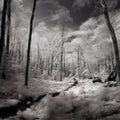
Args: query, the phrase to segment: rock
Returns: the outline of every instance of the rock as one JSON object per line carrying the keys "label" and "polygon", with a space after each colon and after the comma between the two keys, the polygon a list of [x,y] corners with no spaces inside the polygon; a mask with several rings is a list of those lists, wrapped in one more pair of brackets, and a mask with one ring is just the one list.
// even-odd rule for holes
{"label": "rock", "polygon": [[17,115],[19,117],[23,116],[22,115],[22,111],[18,110]]}
{"label": "rock", "polygon": [[20,103],[20,101],[15,99],[7,99],[6,102],[11,105],[18,105],[16,104]]}
{"label": "rock", "polygon": [[43,120],[46,119],[44,120],[48,119],[51,113],[51,108],[52,110],[51,105],[52,105],[51,100],[53,100],[51,95],[46,95],[46,97],[44,97],[41,101],[35,108],[36,111],[38,116],[40,119],[41,120]]}
{"label": "rock", "polygon": [[32,104],[31,101],[27,101],[27,105],[30,106]]}
{"label": "rock", "polygon": [[4,107],[5,109],[5,107],[9,107],[12,106],[10,107],[15,106],[21,101],[14,99],[0,99],[0,109]]}
{"label": "rock", "polygon": [[11,115],[16,114],[16,113],[18,110],[18,105],[20,101],[15,99],[3,99],[1,100],[0,101],[0,117],[3,117]]}
{"label": "rock", "polygon": [[36,115],[35,111],[34,111],[29,108],[27,108],[24,112],[20,111],[18,111],[17,115],[20,116],[18,117],[26,120],[33,120],[37,119],[37,115]]}
{"label": "rock", "polygon": [[11,116],[7,119],[10,120],[18,120],[20,119],[16,116]]}
{"label": "rock", "polygon": [[23,95],[19,94],[18,97],[19,100],[23,100]]}

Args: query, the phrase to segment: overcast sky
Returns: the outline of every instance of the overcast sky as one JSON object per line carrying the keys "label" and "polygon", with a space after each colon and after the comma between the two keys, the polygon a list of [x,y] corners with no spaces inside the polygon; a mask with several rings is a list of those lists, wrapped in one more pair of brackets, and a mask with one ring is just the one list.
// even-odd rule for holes
{"label": "overcast sky", "polygon": [[[87,49],[84,49],[89,51],[85,52],[89,54],[86,55],[92,55],[88,53],[92,50],[89,50],[89,46],[86,46],[86,43],[93,44],[91,45],[97,54],[98,56],[98,52],[102,57],[101,52],[102,54],[106,52],[106,46],[102,46],[106,43],[104,42],[109,43],[107,30],[104,18],[102,15],[100,16],[100,12],[94,8],[94,6],[87,5],[80,7],[75,6],[77,3],[74,1],[82,1],[82,0],[38,0],[37,3],[34,21],[34,28],[32,38],[32,52],[35,48],[36,51],[38,40],[41,44],[41,48],[43,44],[43,48],[47,48],[46,42],[47,44],[49,40],[53,40],[54,35],[54,39],[58,41],[61,40],[61,31],[60,26],[58,23],[60,19],[59,20],[60,11],[65,17],[66,22],[65,26],[66,30],[65,31],[65,36],[64,34],[65,39],[70,38],[69,44],[70,42],[72,46],[78,45],[79,44],[83,46],[83,48],[87,47]],[[16,26],[20,25],[18,30],[17,28],[17,40],[18,38],[23,41],[25,41],[23,43],[27,45],[28,35],[29,29],[29,25],[33,3],[34,0],[13,0],[12,11],[12,17],[13,29],[14,27],[16,32]],[[112,25],[119,31],[116,31],[118,40],[120,41],[120,30],[118,29],[120,25],[120,10],[113,12],[109,12],[110,14],[111,22],[115,24]],[[2,6],[1,1],[3,1],[4,0],[0,0],[0,10],[2,10]],[[119,1],[119,4],[117,4],[117,9],[120,8],[120,4],[120,0],[116,0]],[[113,4],[115,0],[111,0]],[[105,50],[102,48],[101,50],[101,46],[105,48]],[[99,17],[94,18],[94,16],[99,16]],[[100,49],[98,49],[98,46],[100,46]],[[88,0],[84,0],[83,1],[87,1]],[[21,36],[23,36],[22,40]],[[83,4],[82,2],[80,3]]]}
{"label": "overcast sky", "polygon": [[[36,25],[41,22],[45,22],[47,26],[53,26],[57,24],[59,20],[58,14],[60,9],[63,9],[63,13],[66,9],[67,13],[66,17],[68,15],[71,20],[70,22],[69,19],[66,23],[66,26],[72,29],[73,28],[74,28],[78,29],[81,24],[90,18],[94,16],[96,16],[100,15],[100,11],[94,8],[94,5],[86,5],[83,7],[78,7],[74,5],[79,1],[81,2],[80,4],[82,5],[84,2],[89,0],[83,0],[83,3],[82,0],[42,0],[37,0],[37,3],[35,17],[34,21],[35,25]],[[15,1],[19,3],[20,2],[22,3],[25,10],[28,9],[31,13],[33,5],[33,0],[13,0],[15,3]],[[119,9],[120,7],[120,0],[114,0],[112,1],[118,1],[117,6]],[[0,0],[0,5],[1,3],[2,0]]]}
{"label": "overcast sky", "polygon": [[[57,22],[57,17],[55,20],[55,15],[56,15],[58,10],[62,8],[64,8],[68,10],[69,12],[70,18],[71,16],[72,21],[66,23],[70,23],[67,26],[75,28],[79,27],[81,23],[85,21],[91,16],[96,14],[94,10],[91,8],[87,6],[86,6],[83,8],[78,9],[78,8],[73,6],[75,1],[73,0],[38,0],[37,5],[35,18],[39,23],[39,21],[43,21],[47,23],[47,25],[55,25]],[[24,2],[24,6],[25,8],[29,8],[30,10],[32,9],[33,1],[34,0],[23,0]],[[53,19],[54,16],[54,21]]]}

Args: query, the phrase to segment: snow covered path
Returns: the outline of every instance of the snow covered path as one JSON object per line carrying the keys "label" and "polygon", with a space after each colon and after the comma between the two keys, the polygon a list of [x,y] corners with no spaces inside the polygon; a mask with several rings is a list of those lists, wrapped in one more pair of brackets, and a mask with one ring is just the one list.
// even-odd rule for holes
{"label": "snow covered path", "polygon": [[113,115],[115,119],[115,120],[119,120],[120,116],[119,117],[120,111],[119,96],[120,88],[104,88],[104,85],[99,83],[93,84],[91,80],[81,80],[78,85],[73,87],[67,91],[66,92],[62,92],[59,96],[55,97],[48,95],[44,98],[43,98],[41,102],[32,107],[32,108],[36,113],[39,119],[42,120],[85,120],[113,120]]}
{"label": "snow covered path", "polygon": [[[114,117],[115,119],[116,120],[120,120],[120,88],[118,87],[104,88],[104,84],[98,83],[92,83],[92,80],[88,79],[82,80],[77,80],[79,81],[77,85],[71,87],[65,91],[63,91],[74,83],[72,80],[66,80],[62,82],[48,81],[44,81],[36,79],[34,81],[32,80],[30,81],[30,85],[28,89],[24,88],[21,87],[23,86],[19,86],[18,90],[20,94],[29,96],[33,96],[45,94],[47,95],[40,101],[34,104],[29,108],[22,112],[23,111],[18,111],[16,116],[12,117],[16,120],[18,120],[21,118],[25,118],[25,120],[34,120],[36,117],[40,120],[113,120]],[[49,94],[54,92],[59,92],[61,93],[56,96],[51,96],[53,95]]]}

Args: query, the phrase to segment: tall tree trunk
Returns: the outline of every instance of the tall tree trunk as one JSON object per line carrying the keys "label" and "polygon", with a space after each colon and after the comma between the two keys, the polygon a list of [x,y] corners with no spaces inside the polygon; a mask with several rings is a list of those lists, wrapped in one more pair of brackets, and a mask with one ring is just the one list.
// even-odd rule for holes
{"label": "tall tree trunk", "polygon": [[40,74],[43,74],[43,72],[45,69],[45,62],[41,54],[40,59]]}
{"label": "tall tree trunk", "polygon": [[40,51],[39,40],[38,42],[37,51],[37,55],[36,66],[36,70],[35,77],[37,78],[39,66],[40,64]]}
{"label": "tall tree trunk", "polygon": [[74,76],[75,72],[75,68],[73,56],[71,53],[72,63],[72,76]]}
{"label": "tall tree trunk", "polygon": [[18,44],[18,63],[20,64],[22,60],[22,53],[21,46],[22,48],[20,41]]}
{"label": "tall tree trunk", "polygon": [[86,68],[86,62],[87,61],[83,60],[84,66],[83,65],[83,70],[87,69]]}
{"label": "tall tree trunk", "polygon": [[111,71],[115,68],[114,61],[114,55],[111,49],[111,69],[112,67]]}
{"label": "tall tree trunk", "polygon": [[0,63],[2,63],[2,58],[4,45],[5,39],[5,30],[6,30],[5,26],[6,20],[7,6],[7,0],[4,0],[3,7],[2,17],[1,26],[1,34],[0,38],[1,36],[0,41]]}
{"label": "tall tree trunk", "polygon": [[62,25],[62,34],[61,47],[61,53],[60,60],[61,58],[60,63],[60,81],[62,81],[63,73],[63,51],[64,39],[63,41],[64,33],[64,25]]}
{"label": "tall tree trunk", "polygon": [[33,24],[34,16],[36,5],[37,0],[34,0],[32,13],[30,23],[30,30],[29,35],[28,44],[27,57],[26,71],[25,74],[25,81],[24,85],[27,86],[28,86],[28,81],[29,69],[30,61],[30,57],[31,43],[32,34]]}
{"label": "tall tree trunk", "polygon": [[64,61],[63,66],[64,72],[64,76],[66,76],[66,69],[65,66],[66,68],[66,64],[65,53],[65,47],[64,49]]}
{"label": "tall tree trunk", "polygon": [[51,70],[50,75],[52,76],[53,69],[54,57],[53,53],[52,52],[51,59]]}
{"label": "tall tree trunk", "polygon": [[99,59],[97,64],[98,70],[98,74],[100,71],[100,63]]}
{"label": "tall tree trunk", "polygon": [[50,56],[48,56],[47,61],[47,71],[49,77],[50,75]]}
{"label": "tall tree trunk", "polygon": [[106,23],[110,32],[112,39],[113,44],[115,53],[116,64],[116,68],[118,76],[119,81],[120,83],[120,64],[119,51],[118,47],[117,38],[114,30],[112,25],[110,21],[109,13],[108,12],[108,8],[106,3],[105,0],[100,0],[101,4],[103,8],[104,16],[106,20]]}
{"label": "tall tree trunk", "polygon": [[7,15],[8,19],[8,23],[7,27],[8,25],[7,32],[7,37],[6,46],[6,50],[7,54],[9,54],[9,50],[10,40],[10,35],[11,21],[11,0],[8,0],[8,11]]}
{"label": "tall tree trunk", "polygon": [[79,50],[77,51],[78,63],[78,78],[80,78],[80,57]]}
{"label": "tall tree trunk", "polygon": [[[2,73],[2,78],[4,79],[8,78],[6,76],[8,68],[9,52],[9,48],[10,36],[10,31],[11,17],[11,0],[8,0],[7,3],[7,9],[6,7],[7,11],[6,9],[7,24],[7,37],[5,51],[3,59],[3,63],[2,66],[3,64]],[[5,41],[5,40],[4,39],[4,41]]]}

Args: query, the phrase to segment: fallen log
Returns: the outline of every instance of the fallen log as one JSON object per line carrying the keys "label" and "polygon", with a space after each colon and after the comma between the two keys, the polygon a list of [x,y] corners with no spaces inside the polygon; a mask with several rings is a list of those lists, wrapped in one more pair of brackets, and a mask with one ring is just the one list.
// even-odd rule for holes
{"label": "fallen log", "polygon": [[92,81],[93,83],[100,82],[98,83],[103,83],[102,80],[102,78],[98,77],[94,77]]}
{"label": "fallen log", "polygon": [[66,91],[75,86],[79,83],[78,82],[75,77],[74,79],[73,77],[74,83],[65,89],[64,91]]}
{"label": "fallen log", "polygon": [[42,95],[38,96],[34,102],[38,102],[39,101],[43,98],[48,94],[52,96],[53,97],[54,97],[58,96],[61,92],[66,91],[75,86],[79,83],[78,82],[74,77],[73,81],[74,79],[74,83],[69,86],[63,90],[61,91],[49,93],[46,93]]}
{"label": "fallen log", "polygon": [[21,102],[19,100],[11,99],[1,99],[0,102],[0,116],[1,118],[5,118],[13,115],[17,113],[15,112],[17,112],[19,108],[18,109],[18,104]]}

